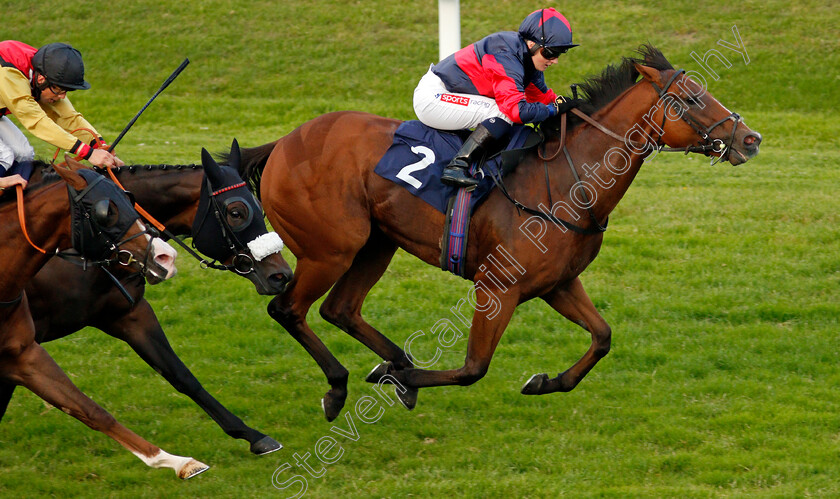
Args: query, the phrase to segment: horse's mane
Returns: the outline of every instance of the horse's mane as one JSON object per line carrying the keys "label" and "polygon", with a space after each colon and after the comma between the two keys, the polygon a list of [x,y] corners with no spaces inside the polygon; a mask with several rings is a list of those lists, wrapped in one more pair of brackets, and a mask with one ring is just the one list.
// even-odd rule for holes
{"label": "horse's mane", "polygon": [[[241,148],[241,160],[238,166],[237,170],[240,175],[247,183],[249,189],[259,201],[261,195],[260,190],[261,176],[269,156],[277,141],[275,141],[264,145],[252,148]],[[220,165],[230,166],[230,151],[218,153],[214,155]]]}
{"label": "horse's mane", "polygon": [[577,85],[582,92],[585,102],[580,109],[587,114],[591,114],[611,102],[622,93],[635,84],[639,76],[634,64],[644,65],[659,70],[675,69],[661,52],[650,44],[643,44],[637,50],[641,57],[624,57],[618,65],[609,65],[602,71],[600,75],[588,77],[583,83]]}
{"label": "horse's mane", "polygon": [[[204,167],[199,164],[174,165],[172,164],[140,164],[138,165],[126,165],[122,167],[113,168],[114,174],[119,174],[124,172],[133,173],[142,171],[169,170],[199,169]],[[41,160],[34,160],[34,170],[42,169],[41,182],[48,183],[60,179],[60,176],[55,172],[50,164]],[[91,168],[99,173],[107,175],[106,171],[98,167]]]}
{"label": "horse's mane", "polygon": [[[54,170],[52,164],[40,159],[35,159],[33,162],[33,178],[29,185],[25,188],[24,193],[28,192],[32,189],[35,189],[63,180]],[[153,165],[145,164],[143,165],[127,165],[122,167],[114,168],[113,171],[118,175],[123,172],[134,173],[142,171],[169,170],[182,170],[189,169],[193,170],[203,168],[203,166],[195,164],[183,165],[157,164]],[[10,195],[0,198],[0,204],[4,204],[9,201],[16,200],[15,196]],[[107,176],[105,170],[96,167],[92,168],[99,173]]]}

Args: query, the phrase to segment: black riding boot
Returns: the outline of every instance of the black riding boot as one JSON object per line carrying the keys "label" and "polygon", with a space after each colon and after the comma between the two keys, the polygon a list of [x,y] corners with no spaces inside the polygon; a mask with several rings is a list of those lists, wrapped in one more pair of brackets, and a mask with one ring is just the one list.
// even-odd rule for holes
{"label": "black riding boot", "polygon": [[470,163],[482,154],[487,145],[493,141],[494,137],[490,132],[483,124],[479,124],[463,144],[455,156],[444,170],[441,179],[442,183],[455,186],[468,188],[477,186],[479,181],[468,174]]}

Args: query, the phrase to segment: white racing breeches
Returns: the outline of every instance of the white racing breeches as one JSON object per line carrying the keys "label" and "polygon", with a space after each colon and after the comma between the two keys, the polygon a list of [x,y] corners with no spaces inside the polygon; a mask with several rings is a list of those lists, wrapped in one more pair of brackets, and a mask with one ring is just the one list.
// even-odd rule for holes
{"label": "white racing breeches", "polygon": [[413,103],[415,112],[420,121],[430,127],[442,130],[458,130],[472,128],[489,118],[500,118],[509,123],[513,122],[507,116],[502,113],[494,99],[479,95],[465,94],[449,92],[440,78],[432,72],[430,67],[429,71],[422,77],[414,92]]}
{"label": "white racing breeches", "polygon": [[24,135],[6,115],[0,118],[0,166],[5,171],[0,171],[0,175],[13,166],[14,161],[30,161],[34,159],[34,149]]}

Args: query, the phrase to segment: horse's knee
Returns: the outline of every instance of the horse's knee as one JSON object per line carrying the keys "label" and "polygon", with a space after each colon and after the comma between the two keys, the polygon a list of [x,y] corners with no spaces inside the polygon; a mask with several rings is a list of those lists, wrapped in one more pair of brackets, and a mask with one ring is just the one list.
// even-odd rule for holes
{"label": "horse's knee", "polygon": [[277,296],[269,302],[267,309],[268,314],[276,321],[285,327],[296,321],[294,312],[291,305],[282,300],[283,296]]}
{"label": "horse's knee", "polygon": [[598,358],[602,358],[608,354],[611,348],[611,327],[605,323],[594,329],[592,334],[594,346],[594,353]]}
{"label": "horse's knee", "polygon": [[323,302],[319,310],[319,312],[322,318],[331,324],[341,329],[346,330],[346,326],[352,322],[354,314],[351,308],[340,302],[334,302],[328,298],[328,299]]}
{"label": "horse's knee", "polygon": [[485,364],[475,364],[477,365],[466,366],[461,369],[458,378],[458,384],[461,386],[468,386],[473,384],[485,376],[490,366]]}

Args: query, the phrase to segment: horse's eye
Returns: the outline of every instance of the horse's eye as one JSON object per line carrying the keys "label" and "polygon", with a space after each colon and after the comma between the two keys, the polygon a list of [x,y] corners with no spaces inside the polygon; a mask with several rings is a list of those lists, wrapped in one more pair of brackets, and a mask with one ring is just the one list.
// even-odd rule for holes
{"label": "horse's eye", "polygon": [[249,226],[253,218],[253,214],[251,209],[241,196],[228,199],[224,203],[225,215],[230,226],[235,231],[239,231],[244,229]]}
{"label": "horse's eye", "polygon": [[688,97],[683,100],[689,105],[698,105],[700,102],[697,98],[693,97]]}

